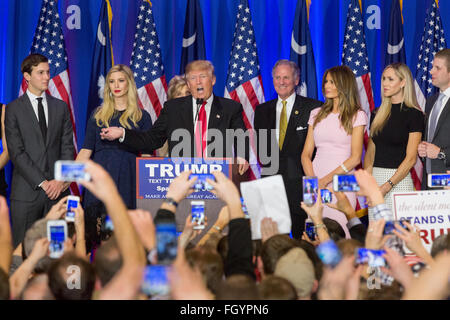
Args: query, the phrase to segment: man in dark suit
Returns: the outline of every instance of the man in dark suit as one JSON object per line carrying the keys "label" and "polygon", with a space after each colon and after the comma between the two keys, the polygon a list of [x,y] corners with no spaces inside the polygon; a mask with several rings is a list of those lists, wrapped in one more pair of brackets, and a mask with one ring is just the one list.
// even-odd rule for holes
{"label": "man in dark suit", "polygon": [[[165,103],[158,118],[151,129],[145,132],[141,132],[115,127],[106,128],[102,129],[101,138],[111,140],[117,139],[126,145],[138,151],[151,152],[162,146],[168,140],[169,157],[232,157],[234,139],[226,139],[228,129],[236,130],[241,129],[245,132],[245,127],[242,116],[243,108],[241,104],[230,99],[220,97],[213,95],[213,87],[216,81],[213,65],[209,61],[203,60],[196,60],[186,65],[186,78],[189,89],[192,95],[170,100]],[[242,175],[248,168],[248,163],[245,159],[247,150],[235,150],[239,165],[239,171]],[[221,136],[222,140],[216,140],[217,136]],[[211,141],[208,145],[206,141]]]}
{"label": "man in dark suit", "polygon": [[427,99],[425,109],[427,119],[424,137],[424,141],[421,142],[418,147],[418,155],[424,159],[422,189],[427,189],[427,174],[434,173],[444,173],[450,169],[450,49],[447,48],[440,51],[435,54],[433,62],[433,66],[430,72],[432,76],[432,84],[439,89],[439,93]]}
{"label": "man in dark suit", "polygon": [[[258,158],[262,158],[263,154],[269,155],[275,152],[279,155],[278,169],[274,172],[273,167],[274,163],[266,164],[262,163],[262,177],[274,174],[281,174],[285,185],[292,221],[292,233],[295,238],[300,238],[304,229],[304,222],[307,214],[301,209],[300,204],[302,197],[302,178],[304,174],[300,159],[307,133],[310,111],[322,105],[320,101],[296,95],[295,89],[299,82],[300,73],[297,65],[293,62],[286,60],[278,60],[272,71],[274,88],[279,97],[260,105],[255,108],[254,126],[258,139]],[[261,139],[264,139],[269,150],[261,150]],[[261,129],[268,129],[267,138],[261,134]],[[266,171],[270,166],[271,172]]]}
{"label": "man in dark suit", "polygon": [[73,138],[73,131],[68,108],[65,102],[45,94],[50,80],[50,70],[47,57],[37,54],[31,54],[22,61],[21,70],[28,84],[28,88],[26,92],[7,106],[5,117],[5,128],[8,150],[14,167],[11,190],[11,211],[13,242],[15,248],[23,239],[26,231],[37,220],[43,217],[53,204],[68,193],[68,183],[54,180],[54,163],[58,160],[73,160],[74,153]]}

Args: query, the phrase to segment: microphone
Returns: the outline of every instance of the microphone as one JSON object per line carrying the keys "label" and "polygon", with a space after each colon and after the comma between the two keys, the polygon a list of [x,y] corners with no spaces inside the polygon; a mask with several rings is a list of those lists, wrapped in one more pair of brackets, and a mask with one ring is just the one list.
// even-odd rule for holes
{"label": "microphone", "polygon": [[199,111],[200,108],[204,101],[205,100],[201,98],[197,98],[196,101],[197,106],[195,119],[194,122],[195,124],[196,122],[198,117]]}

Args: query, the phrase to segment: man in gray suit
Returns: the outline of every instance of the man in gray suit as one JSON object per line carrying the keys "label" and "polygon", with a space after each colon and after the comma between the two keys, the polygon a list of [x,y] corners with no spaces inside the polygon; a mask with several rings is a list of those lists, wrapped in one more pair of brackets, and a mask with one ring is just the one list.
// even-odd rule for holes
{"label": "man in gray suit", "polygon": [[422,189],[427,189],[427,174],[434,173],[444,173],[450,169],[450,74],[450,49],[446,48],[436,53],[433,62],[433,66],[430,72],[432,76],[432,84],[439,89],[439,93],[427,99],[425,109],[427,117],[424,139],[418,146],[418,155],[425,159],[423,174],[422,185]]}
{"label": "man in gray suit", "polygon": [[28,84],[28,88],[26,92],[7,106],[5,117],[5,130],[10,157],[14,166],[11,189],[11,213],[13,242],[14,248],[22,242],[26,231],[37,220],[43,217],[53,204],[62,197],[69,194],[68,183],[54,180],[54,163],[58,160],[73,160],[74,155],[73,136],[73,131],[68,108],[66,103],[45,93],[50,80],[50,69],[47,57],[38,54],[31,54],[22,61],[21,70]]}

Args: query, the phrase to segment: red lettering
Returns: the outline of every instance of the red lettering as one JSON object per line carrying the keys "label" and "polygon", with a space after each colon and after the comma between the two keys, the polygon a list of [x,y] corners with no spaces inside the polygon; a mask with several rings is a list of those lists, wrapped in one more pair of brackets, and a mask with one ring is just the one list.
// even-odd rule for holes
{"label": "red lettering", "polygon": [[428,231],[426,230],[420,230],[420,237],[421,237],[425,244],[429,244],[429,242],[427,238],[428,234]]}

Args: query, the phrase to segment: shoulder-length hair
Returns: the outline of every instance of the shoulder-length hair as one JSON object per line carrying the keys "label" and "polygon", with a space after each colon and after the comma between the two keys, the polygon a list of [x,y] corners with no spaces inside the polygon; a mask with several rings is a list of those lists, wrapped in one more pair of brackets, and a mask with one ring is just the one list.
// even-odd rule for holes
{"label": "shoulder-length hair", "polygon": [[[357,85],[355,77],[351,69],[346,66],[335,66],[325,71],[322,81],[322,91],[325,97],[325,83],[327,75],[329,74],[333,80],[338,92],[339,106],[339,119],[343,128],[349,135],[352,133],[353,125],[353,121],[359,110],[361,110],[358,93]],[[326,98],[325,102],[322,106],[315,119],[313,126],[315,127],[319,122],[327,117],[333,111],[333,99]]]}
{"label": "shoulder-length hair", "polygon": [[[394,70],[395,74],[401,81],[405,80],[405,84],[402,89],[403,95],[403,100],[401,108],[406,107],[420,109],[418,105],[411,72],[409,68],[406,64],[402,63],[394,63],[387,66],[384,70],[382,76],[382,82],[383,80],[383,75],[386,70],[390,69]],[[391,97],[386,97],[384,94],[383,87],[381,84],[381,93],[382,101],[380,106],[377,111],[376,115],[373,120],[370,130],[371,137],[375,136],[382,130],[390,116],[391,112],[392,104]]]}
{"label": "shoulder-length hair", "polygon": [[127,107],[125,111],[121,116],[119,120],[120,124],[125,128],[132,129],[130,121],[133,123],[134,127],[138,127],[137,123],[142,117],[142,112],[138,106],[137,101],[137,90],[132,70],[127,65],[119,64],[112,67],[107,74],[104,87],[104,98],[103,103],[97,110],[95,114],[95,118],[97,126],[102,127],[108,127],[111,120],[115,112],[115,102],[109,84],[110,79],[112,74],[116,72],[122,72],[127,80],[128,84],[127,101]]}

